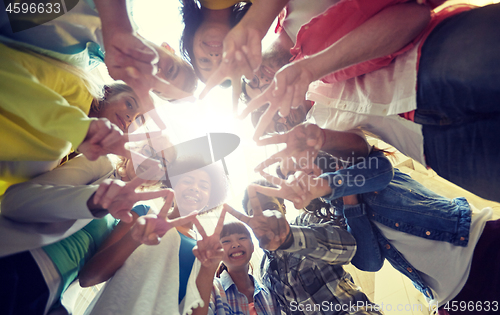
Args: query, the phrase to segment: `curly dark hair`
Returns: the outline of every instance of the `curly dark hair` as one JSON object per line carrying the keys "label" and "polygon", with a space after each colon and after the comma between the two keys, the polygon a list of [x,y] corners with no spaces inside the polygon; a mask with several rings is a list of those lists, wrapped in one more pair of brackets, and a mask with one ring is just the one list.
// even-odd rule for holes
{"label": "curly dark hair", "polygon": [[[196,74],[200,77],[199,72],[194,61],[193,46],[194,36],[197,30],[203,22],[203,13],[201,7],[201,5],[198,0],[180,0],[181,5],[180,10],[184,27],[180,40],[180,51],[183,58],[193,66]],[[230,18],[230,26],[233,27],[241,20],[251,6],[251,3],[245,2],[241,2],[232,6],[232,12]]]}
{"label": "curly dark hair", "polygon": [[208,210],[218,206],[226,199],[228,191],[228,179],[222,166],[216,163],[206,165],[206,162],[202,159],[195,157],[179,158],[173,163],[168,166],[168,178],[163,182],[165,187],[174,188],[180,179],[182,174],[199,169],[205,171],[209,176],[211,180],[211,191],[208,203]]}

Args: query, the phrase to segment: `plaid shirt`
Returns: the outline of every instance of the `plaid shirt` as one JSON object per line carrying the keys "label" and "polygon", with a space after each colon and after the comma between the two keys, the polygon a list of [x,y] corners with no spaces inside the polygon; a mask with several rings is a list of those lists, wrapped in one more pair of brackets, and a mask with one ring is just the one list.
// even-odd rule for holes
{"label": "plaid shirt", "polygon": [[261,264],[261,273],[263,277],[263,283],[276,294],[281,308],[287,314],[380,314],[376,305],[370,302],[365,294],[354,284],[350,275],[343,269],[342,265],[349,263],[356,251],[356,244],[352,234],[330,222],[323,223],[314,216],[307,214],[301,214],[290,227],[293,234],[293,244],[288,248],[266,253]]}
{"label": "plaid shirt", "polygon": [[[248,300],[245,295],[239,292],[231,277],[227,271],[224,271],[220,276],[220,278],[214,278],[213,287],[209,306],[208,315],[216,314],[217,315],[250,315],[249,311]],[[263,287],[254,279],[254,307],[258,315],[272,315],[279,314],[279,308],[268,288]]]}

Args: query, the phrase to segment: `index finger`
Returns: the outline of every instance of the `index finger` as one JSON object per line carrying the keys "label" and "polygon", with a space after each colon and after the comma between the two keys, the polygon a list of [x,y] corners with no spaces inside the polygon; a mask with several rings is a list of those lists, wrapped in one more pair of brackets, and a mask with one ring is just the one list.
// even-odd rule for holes
{"label": "index finger", "polygon": [[288,151],[287,153],[286,148],[282,150],[275,153],[269,157],[269,158],[262,162],[257,165],[254,169],[256,172],[261,171],[266,168],[276,163],[281,162],[289,158]]}
{"label": "index finger", "polygon": [[172,206],[172,202],[174,197],[174,191],[171,189],[167,189],[169,193],[165,196],[165,202],[160,211],[158,214],[158,217],[166,219],[169,211]]}
{"label": "index finger", "polygon": [[[147,170],[140,174],[140,176],[138,175],[128,183],[127,182],[127,186],[133,189],[134,189],[138,187],[145,182],[152,179],[157,177],[158,176],[154,176],[157,172],[161,172],[161,170],[158,165],[157,163],[155,166],[150,166]],[[136,172],[140,169],[138,168],[137,168]]]}
{"label": "index finger", "polygon": [[270,102],[270,98],[269,95],[271,95],[270,92],[266,92],[268,91],[267,89],[262,93],[260,94],[249,102],[248,103],[246,107],[238,117],[243,120],[249,114],[255,110],[259,109],[262,106]]}
{"label": "index finger", "polygon": [[127,137],[127,142],[136,142],[143,141],[149,139],[153,139],[158,138],[162,136],[162,131],[147,131],[149,132],[133,133],[128,133],[123,135]]}
{"label": "index finger", "polygon": [[227,211],[223,208],[221,212],[221,214],[219,218],[213,234],[214,235],[220,235],[221,232],[223,228],[226,212]]}
{"label": "index finger", "polygon": [[279,108],[277,105],[272,106],[274,105],[271,102],[266,110],[260,118],[255,128],[254,137],[253,136],[254,142],[255,140],[259,146],[261,139],[260,137],[265,134],[265,131],[269,125],[273,122],[274,115],[275,115]]}
{"label": "index finger", "polygon": [[198,231],[202,237],[204,239],[208,238],[208,237],[203,227],[197,218],[196,217],[192,220],[193,222],[197,228]]}
{"label": "index finger", "polygon": [[154,76],[150,76],[149,81],[149,87],[154,89],[169,98],[177,100],[191,96],[192,94],[181,89],[167,81],[155,75]]}
{"label": "index finger", "polygon": [[253,215],[255,216],[264,214],[261,206],[260,201],[257,196],[257,186],[261,186],[260,185],[252,184],[250,185],[249,185],[247,189],[249,198],[250,205],[253,211]]}
{"label": "index finger", "polygon": [[277,188],[264,186],[256,185],[255,189],[257,193],[258,192],[267,196],[273,197],[277,197],[285,199],[288,199],[286,194],[285,194],[281,188]]}
{"label": "index finger", "polygon": [[236,218],[241,221],[248,224],[250,217],[236,210],[227,204],[224,204],[223,207],[225,210]]}
{"label": "index finger", "polygon": [[226,80],[228,77],[225,73],[227,67],[225,63],[221,63],[216,71],[210,76],[205,84],[205,88],[202,91],[199,96],[199,99],[203,99],[210,91],[213,88]]}

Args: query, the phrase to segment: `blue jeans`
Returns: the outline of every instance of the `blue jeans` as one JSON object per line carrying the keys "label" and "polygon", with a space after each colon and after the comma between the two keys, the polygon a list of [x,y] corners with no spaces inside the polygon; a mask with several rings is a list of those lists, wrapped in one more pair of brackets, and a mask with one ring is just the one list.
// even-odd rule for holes
{"label": "blue jeans", "polygon": [[424,149],[427,164],[444,178],[486,199],[500,201],[500,119],[500,5],[496,4],[475,9],[458,14],[445,20],[434,29],[423,45],[418,74],[417,89],[417,109],[415,115],[415,122],[423,125]]}

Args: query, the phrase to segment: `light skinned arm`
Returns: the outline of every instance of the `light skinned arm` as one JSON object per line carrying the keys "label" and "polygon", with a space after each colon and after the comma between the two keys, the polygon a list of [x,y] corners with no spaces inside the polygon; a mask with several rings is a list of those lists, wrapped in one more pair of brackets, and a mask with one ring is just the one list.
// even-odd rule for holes
{"label": "light skinned arm", "polygon": [[314,124],[304,123],[294,127],[293,129],[284,134],[279,135],[259,140],[257,144],[262,145],[286,143],[286,148],[274,154],[255,168],[259,171],[275,163],[288,160],[292,156],[297,162],[297,167],[304,168],[311,168],[320,149],[334,156],[335,158],[350,161],[368,156],[369,152],[369,147],[365,137],[361,134],[347,131],[346,132],[323,129]]}
{"label": "light skinned arm", "polygon": [[241,86],[240,82],[242,75],[249,79],[253,78],[253,72],[259,68],[262,59],[261,42],[275,18],[290,0],[278,0],[274,1],[260,0],[255,0],[249,10],[238,24],[230,30],[224,39],[223,44],[223,61],[217,69],[207,80],[206,85],[199,98],[202,98],[214,87],[218,85],[227,79],[231,79],[233,91],[233,107],[237,108],[238,99],[241,92]]}
{"label": "light skinned arm", "polygon": [[193,253],[198,260],[202,263],[196,280],[197,288],[204,303],[203,307],[199,307],[193,310],[193,315],[207,315],[209,308],[215,273],[223,257],[224,253],[220,240],[220,233],[223,227],[226,212],[223,208],[214,232],[211,236],[208,237],[203,227],[197,219],[193,221],[197,228],[202,238],[193,249]]}
{"label": "light skinned arm", "polygon": [[361,25],[321,52],[307,57],[299,61],[293,62],[279,70],[276,74],[273,82],[266,91],[251,101],[241,115],[244,117],[262,105],[269,102],[271,105],[262,116],[257,126],[254,139],[257,140],[264,132],[266,128],[271,122],[274,115],[278,110],[283,117],[288,116],[291,108],[297,107],[303,102],[310,83],[320,79],[326,75],[359,63],[392,54],[405,46],[419,34],[426,26],[430,19],[430,9],[426,6],[413,3],[403,3],[385,8]]}
{"label": "light skinned arm", "polygon": [[377,14],[326,49],[303,60],[305,66],[309,67],[314,75],[313,80],[317,80],[328,74],[358,63],[392,54],[405,46],[412,40],[426,27],[430,20],[430,9],[426,6],[413,3],[405,3],[388,7]]}
{"label": "light skinned arm", "polygon": [[280,188],[256,186],[257,191],[265,195],[283,198],[292,201],[298,210],[306,206],[314,199],[321,197],[329,201],[345,196],[370,192],[384,189],[391,181],[394,175],[392,164],[382,151],[376,151],[371,153],[368,157],[356,164],[346,168],[340,169],[334,172],[323,173],[318,177],[309,174],[303,171],[299,171],[292,175],[286,180],[276,177],[262,171],[261,174],[265,179],[274,184],[280,186]]}

